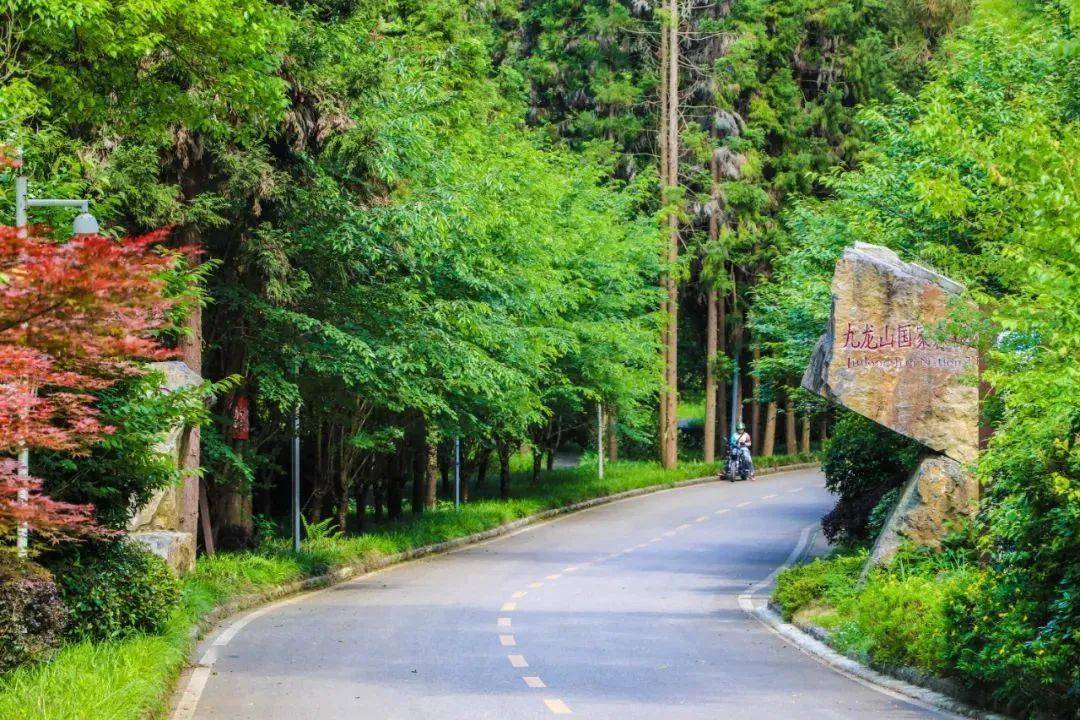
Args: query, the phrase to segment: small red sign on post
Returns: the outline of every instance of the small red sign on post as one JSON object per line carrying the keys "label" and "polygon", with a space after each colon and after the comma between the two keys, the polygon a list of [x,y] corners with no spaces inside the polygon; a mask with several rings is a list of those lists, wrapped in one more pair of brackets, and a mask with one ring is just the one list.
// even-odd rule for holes
{"label": "small red sign on post", "polygon": [[237,395],[232,398],[231,403],[232,425],[230,434],[233,440],[248,440],[250,436],[250,425],[249,400],[247,396],[243,395]]}

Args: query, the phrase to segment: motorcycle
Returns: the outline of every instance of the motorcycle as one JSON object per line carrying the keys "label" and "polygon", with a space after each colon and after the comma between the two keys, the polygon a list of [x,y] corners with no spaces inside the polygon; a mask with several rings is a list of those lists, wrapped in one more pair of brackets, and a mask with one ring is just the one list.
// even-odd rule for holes
{"label": "motorcycle", "polygon": [[737,479],[746,481],[749,478],[751,473],[749,463],[741,449],[736,442],[730,442],[725,461],[723,472],[724,477],[733,483]]}

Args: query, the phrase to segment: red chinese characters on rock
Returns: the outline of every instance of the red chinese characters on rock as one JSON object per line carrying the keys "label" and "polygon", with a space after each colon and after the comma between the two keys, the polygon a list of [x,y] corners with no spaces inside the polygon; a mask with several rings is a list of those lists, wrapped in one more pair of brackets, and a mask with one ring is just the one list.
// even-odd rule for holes
{"label": "red chinese characters on rock", "polygon": [[870,351],[904,349],[927,349],[939,351],[956,351],[963,350],[964,342],[957,338],[952,338],[949,344],[940,344],[926,338],[923,326],[913,323],[907,323],[894,325],[887,323],[879,328],[872,323],[854,323],[848,322],[842,347],[851,350]]}

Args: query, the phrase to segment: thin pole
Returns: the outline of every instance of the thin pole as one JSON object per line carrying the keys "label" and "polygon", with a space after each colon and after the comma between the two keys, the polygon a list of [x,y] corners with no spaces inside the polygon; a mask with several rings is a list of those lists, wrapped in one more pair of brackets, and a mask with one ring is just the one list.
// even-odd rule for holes
{"label": "thin pole", "polygon": [[597,439],[598,461],[598,476],[601,481],[604,477],[604,452],[603,448],[604,424],[602,404],[597,402]]}
{"label": "thin pole", "polygon": [[459,509],[460,505],[460,466],[461,462],[460,457],[460,439],[455,437],[454,444],[454,451],[455,455],[454,460],[455,497],[455,509]]}
{"label": "thin pole", "polygon": [[[21,174],[15,178],[16,222],[17,233],[20,238],[25,238],[27,223],[27,178]],[[17,501],[19,505],[27,505],[29,498],[28,490],[26,483],[29,477],[29,451],[24,442],[19,445],[17,474],[20,479],[20,486],[17,491]],[[19,523],[17,531],[17,556],[25,559],[28,555],[28,546],[29,526],[25,521]],[[23,331],[27,330],[27,325],[23,322]],[[22,156],[20,152],[18,159],[21,165]]]}
{"label": "thin pole", "polygon": [[[740,400],[739,367],[738,355],[736,355],[733,372],[732,386],[731,415],[730,432],[734,435],[737,425],[737,411]],[[729,438],[725,438],[725,443],[729,442]]]}
{"label": "thin pole", "polygon": [[300,481],[300,439],[299,435],[300,423],[300,404],[299,399],[293,409],[292,466],[292,529],[293,551],[299,553],[301,545]]}

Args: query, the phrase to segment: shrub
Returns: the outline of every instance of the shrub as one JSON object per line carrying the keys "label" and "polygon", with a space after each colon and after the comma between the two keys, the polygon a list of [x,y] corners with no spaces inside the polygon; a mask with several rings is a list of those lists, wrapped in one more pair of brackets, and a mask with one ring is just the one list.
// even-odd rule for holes
{"label": "shrub", "polygon": [[162,442],[174,428],[201,424],[206,421],[204,399],[208,387],[200,386],[164,392],[159,389],[165,384],[165,375],[157,370],[127,377],[96,395],[101,421],[115,428],[84,455],[76,457],[67,452],[45,450],[35,455],[36,472],[46,479],[45,489],[52,498],[69,502],[94,504],[96,522],[111,528],[123,528],[131,517],[132,509],[146,503],[156,491],[179,482],[182,476],[174,457],[162,450]]}
{"label": "shrub", "polygon": [[867,522],[867,535],[872,538],[877,536],[883,529],[890,515],[900,498],[902,488],[897,487],[885,492],[869,514]]}
{"label": "shrub", "polygon": [[901,576],[885,571],[874,572],[862,591],[852,597],[842,613],[847,620],[837,634],[837,641],[843,646],[868,652],[875,661],[890,665],[909,665],[939,674],[948,667],[949,636],[946,610],[959,590],[966,586],[967,572],[933,576],[915,575]]}
{"label": "shrub", "polygon": [[980,549],[988,561],[986,574],[949,610],[954,635],[952,663],[970,682],[988,691],[1018,714],[1037,711],[1053,717],[1080,717],[1080,538],[1080,408],[1055,395],[1042,397],[1036,387],[1023,405],[1014,406],[979,463],[979,474],[987,489],[977,527]]}
{"label": "shrub", "polygon": [[785,619],[790,620],[792,616],[802,608],[818,603],[825,602],[836,604],[844,597],[854,592],[857,579],[866,560],[867,554],[861,551],[851,554],[817,559],[809,563],[793,566],[783,571],[778,578],[774,597],[781,606]]}
{"label": "shrub", "polygon": [[822,465],[828,489],[838,496],[837,505],[822,520],[823,531],[830,541],[866,541],[870,536],[868,525],[871,513],[888,491],[901,486],[914,469],[923,450],[921,445],[854,413],[844,413],[839,420],[826,450]]}
{"label": "shrub", "polygon": [[69,635],[76,640],[102,640],[119,638],[136,632],[155,633],[162,631],[169,616],[179,599],[179,582],[163,560],[128,539],[79,548],[70,551],[55,570],[63,600],[70,613]]}
{"label": "shrub", "polygon": [[68,617],[56,585],[48,571],[36,564],[18,560],[0,551],[0,672],[38,658],[59,645]]}

